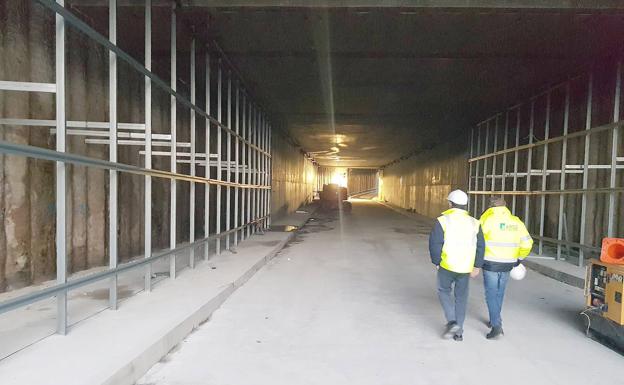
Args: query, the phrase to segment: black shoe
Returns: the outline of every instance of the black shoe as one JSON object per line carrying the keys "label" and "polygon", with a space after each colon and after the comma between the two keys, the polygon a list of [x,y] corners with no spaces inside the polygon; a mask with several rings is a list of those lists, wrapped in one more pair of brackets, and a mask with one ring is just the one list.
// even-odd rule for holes
{"label": "black shoe", "polygon": [[459,334],[455,334],[453,337],[454,341],[460,342],[463,341],[463,335]]}
{"label": "black shoe", "polygon": [[445,337],[448,338],[460,331],[460,328],[458,324],[454,321],[451,321],[446,324],[446,328],[444,334]]}
{"label": "black shoe", "polygon": [[493,327],[491,331],[486,336],[487,339],[496,339],[501,336],[504,335],[504,331],[503,331],[502,327]]}

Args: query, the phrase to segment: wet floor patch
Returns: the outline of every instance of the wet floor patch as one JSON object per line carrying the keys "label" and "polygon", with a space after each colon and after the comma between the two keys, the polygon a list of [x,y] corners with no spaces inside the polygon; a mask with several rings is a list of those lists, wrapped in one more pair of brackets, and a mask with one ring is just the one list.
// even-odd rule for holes
{"label": "wet floor patch", "polygon": [[[99,289],[86,293],[89,297],[98,300],[107,300],[109,297],[109,289],[108,288],[104,289]],[[118,299],[122,299],[127,298],[134,294],[134,291],[128,288],[124,285],[120,285],[117,290]]]}
{"label": "wet floor patch", "polygon": [[310,218],[305,224],[297,233],[301,234],[314,233],[333,230],[335,227],[331,225],[338,219],[333,216],[320,216],[318,217]]}
{"label": "wet floor patch", "polygon": [[278,245],[281,241],[280,240],[277,240],[273,241],[263,241],[257,242],[264,246],[270,247]]}
{"label": "wet floor patch", "polygon": [[422,226],[424,227],[411,227],[401,228],[393,227],[392,230],[397,233],[404,234],[418,234],[425,235],[430,233],[431,229],[430,227],[426,227]]}
{"label": "wet floor patch", "polygon": [[271,226],[269,231],[278,232],[292,232],[298,230],[299,228],[298,226],[290,225],[278,225],[276,226]]}

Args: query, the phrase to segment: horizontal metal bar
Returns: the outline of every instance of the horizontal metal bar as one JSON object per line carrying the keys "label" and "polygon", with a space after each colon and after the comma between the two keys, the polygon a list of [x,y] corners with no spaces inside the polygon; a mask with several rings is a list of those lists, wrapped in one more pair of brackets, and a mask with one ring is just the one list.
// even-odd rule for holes
{"label": "horizontal metal bar", "polygon": [[264,189],[271,190],[270,186],[244,184],[222,181],[195,176],[190,176],[185,174],[173,173],[165,171],[153,169],[147,169],[135,166],[96,159],[74,154],[59,152],[34,146],[16,144],[4,141],[0,141],[0,152],[15,155],[47,160],[100,168],[104,169],[130,173],[140,175],[147,175],[160,178],[169,179],[181,180],[198,183],[244,188],[257,189]]}
{"label": "horizontal metal bar", "polygon": [[12,91],[35,92],[56,93],[56,83],[44,83],[26,82],[4,81],[0,81],[0,90],[7,91]]}
{"label": "horizontal metal bar", "polygon": [[65,292],[119,275],[124,272],[139,268],[157,261],[168,256],[179,254],[185,250],[198,247],[200,245],[213,240],[218,239],[256,224],[267,219],[270,215],[257,219],[246,224],[233,229],[206,237],[189,244],[180,245],[174,249],[167,249],[159,253],[153,255],[147,258],[139,258],[131,262],[119,265],[118,267],[79,278],[64,283],[51,286],[33,293],[26,294],[0,303],[0,314],[19,308],[44,299],[52,297],[60,293]]}
{"label": "horizontal metal bar", "polygon": [[588,250],[600,252],[602,248],[594,246],[586,245],[576,242],[561,240],[549,237],[542,236],[536,235],[531,234],[532,237],[539,240],[565,245],[571,246]]}
{"label": "horizontal metal bar", "polygon": [[[110,136],[110,130],[89,130],[73,129],[69,129],[65,131],[67,135],[77,136],[106,137]],[[120,138],[128,138],[145,139],[145,133],[130,132],[126,132],[118,131],[116,135]],[[162,140],[171,141],[171,134],[152,134],[152,139],[157,140]],[[50,132],[52,134],[56,134],[56,129],[51,129]]]}
{"label": "horizontal metal bar", "polygon": [[[122,139],[117,141],[118,145],[145,146],[145,140],[136,140]],[[110,141],[109,139],[93,139],[87,138],[84,143],[91,144],[98,144],[109,145]],[[152,146],[157,147],[171,147],[171,141],[152,141]],[[176,142],[176,147],[190,148],[190,143],[186,142]]]}
{"label": "horizontal metal bar", "polygon": [[270,158],[271,154],[245,139],[227,126],[208,114],[181,94],[174,90],[165,82],[149,70],[143,65],[116,45],[110,42],[109,39],[103,36],[77,17],[63,6],[52,0],[37,0],[39,3],[63,17],[65,21],[72,25],[96,42],[114,53],[132,67],[143,75],[151,79],[152,83],[156,85],[177,99],[177,101],[206,119],[210,120],[212,124],[228,132],[235,137],[244,142],[261,153]]}
{"label": "horizontal metal bar", "polygon": [[[22,119],[0,118],[0,125],[27,126],[56,127],[56,120]],[[80,121],[66,121],[66,127],[75,128],[98,129],[103,129],[108,130],[110,123],[106,122]],[[118,129],[127,130],[145,130],[145,125],[142,123],[118,123],[117,125]]]}
{"label": "horizontal metal bar", "polygon": [[[500,174],[492,175],[494,174],[489,174],[485,176],[473,176],[471,177],[477,179],[481,179],[485,178],[487,179],[496,178],[498,179],[503,178],[510,178],[515,176],[518,177],[527,177],[528,173],[527,172],[515,173],[509,172],[504,174]],[[542,176],[544,170],[531,170],[531,177]],[[573,174],[581,174],[584,172],[581,170],[569,170],[564,173],[568,175]],[[561,170],[547,170],[546,175],[554,174],[561,174]]]}
{"label": "horizontal metal bar", "polygon": [[[611,165],[588,165],[587,168],[590,169],[611,169]],[[584,165],[566,165],[565,168],[568,169],[578,170],[579,169],[584,169]],[[624,169],[624,165],[618,165],[614,168],[620,169]]]}
{"label": "horizontal metal bar", "polygon": [[579,131],[553,138],[515,147],[502,150],[472,158],[467,161],[473,162],[505,154],[529,149],[549,144],[580,137],[620,128],[620,127],[624,126],[624,121],[620,121],[615,123],[611,123],[601,126],[599,126],[586,130]]}
{"label": "horizontal metal bar", "polygon": [[[152,151],[152,156],[171,156],[171,152],[169,151]],[[188,152],[176,152],[176,156],[179,158],[180,157],[190,157],[191,154]],[[196,158],[205,159],[205,153],[196,153],[195,156]],[[218,154],[210,154],[210,158],[212,159],[216,159],[218,158]],[[145,155],[145,152],[146,151],[143,150],[139,151],[140,156],[141,155]]]}
{"label": "horizontal metal bar", "polygon": [[[543,89],[540,93],[532,96],[529,100],[533,100],[537,98],[564,86],[570,82],[581,78],[585,74],[580,74],[573,76],[563,82],[558,83]],[[525,104],[521,102],[507,108],[505,112],[509,112],[518,109]],[[483,124],[489,120],[493,119],[493,116],[478,123],[477,122],[477,126]]]}
{"label": "horizontal metal bar", "polygon": [[533,195],[537,196],[546,195],[569,195],[573,194],[596,193],[603,193],[620,192],[624,191],[624,187],[618,187],[614,188],[604,188],[582,189],[551,190],[518,191],[468,191],[469,194],[478,195],[513,195],[522,196]]}

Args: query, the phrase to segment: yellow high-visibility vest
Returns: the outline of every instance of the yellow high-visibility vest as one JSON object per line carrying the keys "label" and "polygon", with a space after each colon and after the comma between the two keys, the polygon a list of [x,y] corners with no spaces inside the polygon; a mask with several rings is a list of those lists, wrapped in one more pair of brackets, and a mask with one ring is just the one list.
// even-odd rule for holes
{"label": "yellow high-visibility vest", "polygon": [[453,208],[444,212],[437,218],[444,232],[444,244],[442,249],[440,266],[447,270],[459,273],[469,273],[473,270],[476,257],[477,236],[479,231],[479,221],[469,215],[467,211],[455,208]]}
{"label": "yellow high-visibility vest", "polygon": [[480,220],[486,246],[485,251],[485,260],[493,262],[508,263],[513,263],[527,256],[532,249],[533,241],[524,224],[520,219],[512,214],[507,207],[502,206],[500,207],[492,207],[485,211]]}

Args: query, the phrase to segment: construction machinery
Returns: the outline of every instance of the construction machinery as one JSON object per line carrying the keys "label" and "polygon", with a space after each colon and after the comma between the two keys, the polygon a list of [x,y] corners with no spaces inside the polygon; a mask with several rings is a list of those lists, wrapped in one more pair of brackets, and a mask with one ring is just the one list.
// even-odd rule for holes
{"label": "construction machinery", "polygon": [[336,210],[351,211],[351,204],[348,200],[348,192],[346,187],[342,187],[337,184],[323,184],[323,189],[320,193],[320,201],[321,209],[326,210]]}
{"label": "construction machinery", "polygon": [[587,318],[588,324],[587,332],[591,331],[596,337],[619,349],[624,351],[624,307],[622,302],[624,290],[624,239],[604,238],[600,259],[592,259],[587,267],[585,287],[586,309],[583,313]]}

